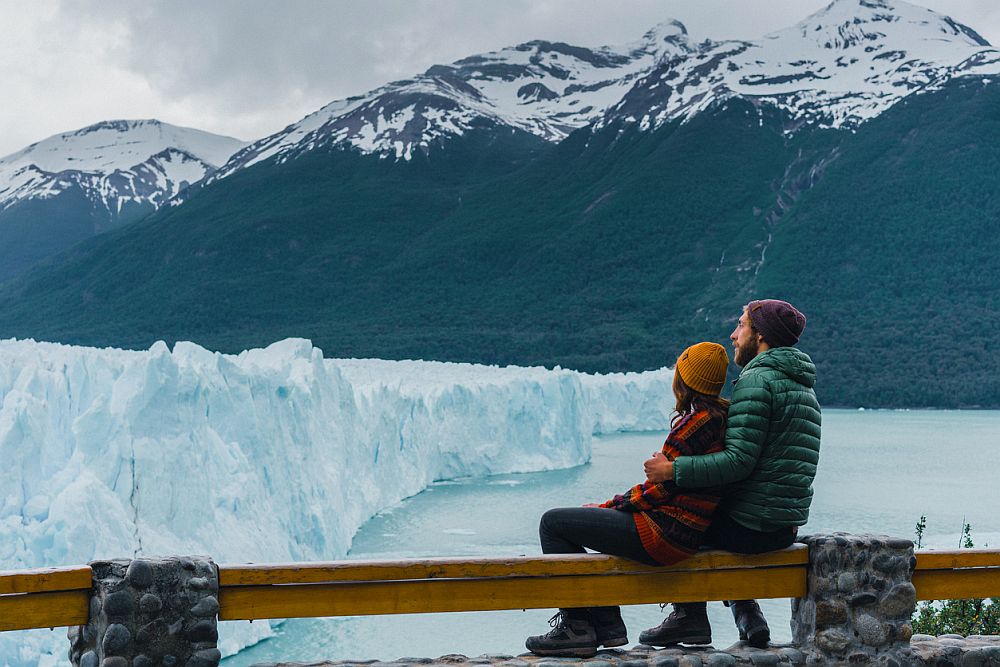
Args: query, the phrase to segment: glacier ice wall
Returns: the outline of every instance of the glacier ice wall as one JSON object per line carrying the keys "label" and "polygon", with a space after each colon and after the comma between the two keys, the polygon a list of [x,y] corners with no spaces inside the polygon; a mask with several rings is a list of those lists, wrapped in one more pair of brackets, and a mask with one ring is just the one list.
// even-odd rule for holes
{"label": "glacier ice wall", "polygon": [[[218,562],[262,562],[339,559],[346,554],[355,531],[373,514],[421,491],[434,480],[460,476],[533,471],[573,466],[589,461],[592,432],[664,428],[669,416],[671,370],[592,376],[572,371],[417,361],[329,360],[307,340],[291,339],[234,356],[214,353],[190,343],[177,343],[172,351],[162,342],[143,352],[75,347],[29,341],[0,341],[0,545],[0,570],[79,564],[100,558],[173,554],[209,554]],[[0,663],[9,667],[63,665],[68,644],[62,630],[0,634]],[[269,624],[222,624],[221,648],[230,653],[271,633]]]}

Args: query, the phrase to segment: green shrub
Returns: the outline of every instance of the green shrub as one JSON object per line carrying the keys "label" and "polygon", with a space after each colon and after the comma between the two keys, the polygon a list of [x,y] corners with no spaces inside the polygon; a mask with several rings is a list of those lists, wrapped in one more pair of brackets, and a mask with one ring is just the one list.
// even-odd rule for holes
{"label": "green shrub", "polygon": [[[1000,603],[990,599],[966,599],[957,600],[932,601],[920,603],[914,613],[911,622],[914,633],[933,635],[951,634],[970,635],[1000,635]],[[974,544],[971,537],[971,525],[963,521],[963,530],[959,548],[973,548]],[[926,516],[922,515],[915,528],[917,549],[921,546],[923,534],[926,527]]]}

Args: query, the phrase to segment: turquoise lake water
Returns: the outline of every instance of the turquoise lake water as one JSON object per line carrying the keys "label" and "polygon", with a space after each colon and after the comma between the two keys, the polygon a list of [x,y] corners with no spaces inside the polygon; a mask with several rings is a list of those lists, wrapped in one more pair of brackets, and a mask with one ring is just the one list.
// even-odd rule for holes
{"label": "turquoise lake water", "polygon": [[[995,464],[1000,450],[1000,411],[875,411],[829,410],[824,413],[821,457],[810,521],[801,533],[833,531],[871,532],[911,538],[921,513],[927,516],[924,546],[941,548],[958,547],[963,521],[971,524],[976,547],[1000,545],[1000,495]],[[360,559],[410,558],[432,556],[497,556],[539,553],[536,522],[545,508],[601,501],[643,480],[642,461],[663,442],[664,433],[622,433],[595,439],[591,463],[569,470],[444,481],[371,519],[356,535],[349,557]],[[245,667],[258,662],[285,660],[304,662],[341,659],[393,659],[405,656],[434,657],[445,654],[522,653],[524,637],[546,631],[552,610],[513,611],[290,620],[277,629],[278,635],[223,661],[224,667]],[[642,629],[658,624],[664,616],[656,604],[625,607],[623,613],[633,642]],[[721,603],[709,603],[715,647],[727,647],[738,639],[731,617]],[[789,641],[789,600],[766,600],[761,603],[771,625],[773,641]]]}

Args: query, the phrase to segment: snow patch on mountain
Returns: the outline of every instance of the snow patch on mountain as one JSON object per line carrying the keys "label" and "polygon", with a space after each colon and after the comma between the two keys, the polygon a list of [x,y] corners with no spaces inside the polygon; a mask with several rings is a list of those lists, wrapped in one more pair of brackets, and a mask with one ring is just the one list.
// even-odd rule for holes
{"label": "snow patch on mountain", "polygon": [[1000,53],[976,32],[946,16],[899,0],[835,0],[823,9],[791,27],[752,41],[731,41],[702,44],[697,53],[664,62],[608,111],[598,128],[619,120],[636,123],[643,129],[655,128],[675,118],[687,119],[728,98],[740,97],[782,109],[799,125],[809,123],[824,127],[851,127],[875,117],[910,94],[937,89],[957,76],[992,76],[1000,73]]}
{"label": "snow patch on mountain", "polygon": [[104,122],[54,136],[0,159],[0,211],[26,199],[47,199],[77,186],[100,208],[117,215],[128,204],[149,204],[158,207],[189,185],[199,181],[223,163],[246,142],[193,129],[174,126],[154,120],[122,121]]}
{"label": "snow patch on mountain", "polygon": [[224,177],[240,169],[277,156],[280,162],[321,146],[346,145],[361,151],[407,160],[442,139],[463,134],[477,127],[515,129],[555,142],[599,118],[610,105],[618,101],[633,84],[663,59],[677,57],[695,51],[682,24],[670,20],[651,29],[639,41],[619,47],[584,48],[556,42],[534,41],[497,51],[465,58],[448,65],[436,65],[417,77],[387,84],[364,95],[335,101],[278,133],[254,143],[238,153],[209,181]]}

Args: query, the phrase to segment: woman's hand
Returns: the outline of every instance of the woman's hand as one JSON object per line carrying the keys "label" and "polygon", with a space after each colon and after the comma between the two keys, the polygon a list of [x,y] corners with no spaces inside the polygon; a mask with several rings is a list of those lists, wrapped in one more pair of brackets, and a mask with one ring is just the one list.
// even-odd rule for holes
{"label": "woman's hand", "polygon": [[587,503],[583,505],[582,506],[582,507],[587,508],[600,508],[601,506],[600,504],[594,503]]}
{"label": "woman's hand", "polygon": [[651,458],[645,461],[643,465],[646,476],[648,481],[655,484],[673,480],[673,462],[667,459],[661,451],[656,451]]}

